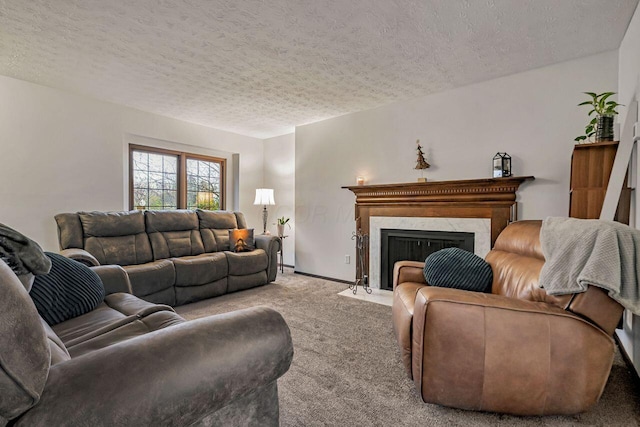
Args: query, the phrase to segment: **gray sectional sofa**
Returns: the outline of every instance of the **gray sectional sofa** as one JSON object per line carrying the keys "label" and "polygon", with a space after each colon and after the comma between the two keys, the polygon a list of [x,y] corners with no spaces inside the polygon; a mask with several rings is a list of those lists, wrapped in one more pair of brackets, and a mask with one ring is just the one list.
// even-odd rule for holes
{"label": "gray sectional sofa", "polygon": [[248,228],[244,216],[239,212],[197,210],[94,212],[63,213],[55,216],[58,228],[59,243],[62,254],[91,266],[114,264],[122,266],[129,276],[134,295],[154,303],[166,304],[174,306],[266,284],[275,280],[277,272],[277,256],[281,243],[277,236],[255,235],[255,250],[237,253],[230,251],[229,230]]}

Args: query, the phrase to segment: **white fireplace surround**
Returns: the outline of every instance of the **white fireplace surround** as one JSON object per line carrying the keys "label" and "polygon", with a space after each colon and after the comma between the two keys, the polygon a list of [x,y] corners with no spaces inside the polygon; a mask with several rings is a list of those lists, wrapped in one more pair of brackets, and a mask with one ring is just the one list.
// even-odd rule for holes
{"label": "white fireplace surround", "polygon": [[380,289],[381,259],[381,229],[388,229],[459,232],[467,232],[474,233],[474,254],[484,258],[491,248],[491,220],[483,218],[446,218],[424,217],[381,217],[371,216],[369,227],[369,275],[370,287]]}

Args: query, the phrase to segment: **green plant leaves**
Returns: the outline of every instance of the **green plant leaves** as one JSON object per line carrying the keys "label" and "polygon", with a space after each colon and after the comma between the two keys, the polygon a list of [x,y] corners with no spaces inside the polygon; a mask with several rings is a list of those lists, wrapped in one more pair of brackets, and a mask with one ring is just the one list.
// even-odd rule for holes
{"label": "green plant leaves", "polygon": [[623,106],[612,100],[607,100],[612,96],[616,94],[615,92],[604,92],[600,94],[593,92],[583,92],[584,94],[589,96],[592,100],[585,101],[578,104],[578,106],[588,105],[592,107],[588,114],[589,117],[595,113],[596,117],[591,119],[585,128],[585,135],[578,136],[573,140],[578,142],[583,141],[592,136],[596,133],[597,118],[601,116],[612,116],[618,114],[616,110],[617,106]]}

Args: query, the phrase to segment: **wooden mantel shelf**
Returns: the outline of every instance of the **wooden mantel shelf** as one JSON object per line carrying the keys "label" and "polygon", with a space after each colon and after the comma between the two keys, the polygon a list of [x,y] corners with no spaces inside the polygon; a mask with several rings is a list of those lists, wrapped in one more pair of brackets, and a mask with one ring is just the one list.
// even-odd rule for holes
{"label": "wooden mantel shelf", "polygon": [[[499,233],[512,221],[517,220],[516,192],[523,182],[534,179],[533,175],[516,177],[463,180],[352,186],[341,187],[353,192],[356,196],[355,211],[356,227],[366,234],[370,233],[370,218],[379,216],[396,217],[440,217],[463,218],[486,218],[491,220],[491,247]],[[364,271],[369,272],[369,255],[367,251],[363,261]],[[359,262],[356,263],[359,275]]]}
{"label": "wooden mantel shelf", "polygon": [[532,176],[523,176],[519,177],[493,178],[464,180],[423,182],[388,184],[352,186],[345,186],[341,188],[351,190],[356,196],[356,204],[390,203],[443,202],[451,202],[458,201],[463,202],[502,201],[515,201],[515,193],[523,181],[536,179]]}

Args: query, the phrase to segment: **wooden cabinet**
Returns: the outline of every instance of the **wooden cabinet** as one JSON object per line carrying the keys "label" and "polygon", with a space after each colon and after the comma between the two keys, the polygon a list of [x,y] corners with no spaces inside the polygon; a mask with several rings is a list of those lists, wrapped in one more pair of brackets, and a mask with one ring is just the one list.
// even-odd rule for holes
{"label": "wooden cabinet", "polygon": [[[572,157],[570,189],[570,204],[569,217],[589,219],[599,219],[618,146],[618,141],[608,141],[599,143],[585,144],[579,144],[575,146]],[[627,224],[629,223],[630,190],[626,185],[626,178],[625,185],[622,191],[616,214],[615,220]]]}

